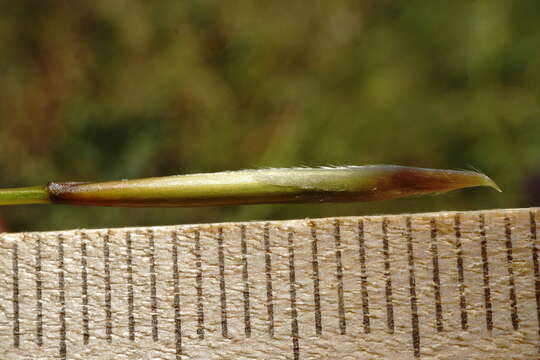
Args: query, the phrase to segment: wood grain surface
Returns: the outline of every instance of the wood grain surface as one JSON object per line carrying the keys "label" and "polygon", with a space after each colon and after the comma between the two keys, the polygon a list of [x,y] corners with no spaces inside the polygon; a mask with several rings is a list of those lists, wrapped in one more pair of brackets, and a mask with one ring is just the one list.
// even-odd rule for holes
{"label": "wood grain surface", "polygon": [[2,359],[377,359],[385,358],[486,359],[537,359],[540,354],[540,282],[537,225],[540,220],[539,208],[478,211],[294,220],[286,221],[231,223],[10,234],[0,234],[0,355]]}

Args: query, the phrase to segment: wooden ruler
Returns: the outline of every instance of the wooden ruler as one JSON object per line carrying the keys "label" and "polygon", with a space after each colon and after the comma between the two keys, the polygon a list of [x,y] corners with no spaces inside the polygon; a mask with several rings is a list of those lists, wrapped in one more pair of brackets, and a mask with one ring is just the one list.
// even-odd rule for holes
{"label": "wooden ruler", "polygon": [[539,209],[502,210],[296,220],[157,227],[8,234],[0,236],[0,355],[1,359],[352,359],[409,358],[466,359],[538,358],[540,346],[540,284],[537,225],[540,220]]}

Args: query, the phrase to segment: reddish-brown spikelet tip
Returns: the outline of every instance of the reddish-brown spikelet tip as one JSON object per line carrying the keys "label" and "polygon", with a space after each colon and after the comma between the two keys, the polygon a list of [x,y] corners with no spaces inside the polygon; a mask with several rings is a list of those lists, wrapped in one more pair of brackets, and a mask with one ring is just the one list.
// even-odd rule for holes
{"label": "reddish-brown spikelet tip", "polygon": [[441,192],[453,190],[461,188],[481,186],[486,186],[491,187],[500,192],[502,191],[498,185],[490,178],[486,175],[475,171],[447,170],[416,168],[405,168],[405,167],[394,173],[392,181],[399,187],[404,187],[421,191],[428,191]]}

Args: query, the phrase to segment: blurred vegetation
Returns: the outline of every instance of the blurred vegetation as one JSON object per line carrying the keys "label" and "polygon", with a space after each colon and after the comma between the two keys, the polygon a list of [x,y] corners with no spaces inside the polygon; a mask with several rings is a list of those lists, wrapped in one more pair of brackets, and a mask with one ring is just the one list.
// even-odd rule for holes
{"label": "blurred vegetation", "polygon": [[1,208],[0,217],[8,230],[15,231],[248,220],[528,206],[540,204],[540,2],[531,0],[421,1],[344,0],[299,2],[281,1],[114,1],[68,2],[3,1],[0,7],[0,183],[2,187],[36,185],[49,181],[106,180],[259,167],[275,167],[386,163],[441,168],[476,168],[490,175],[505,191],[501,194],[480,187],[438,196],[365,204],[283,205],[185,209],[137,209],[83,208],[39,205]]}

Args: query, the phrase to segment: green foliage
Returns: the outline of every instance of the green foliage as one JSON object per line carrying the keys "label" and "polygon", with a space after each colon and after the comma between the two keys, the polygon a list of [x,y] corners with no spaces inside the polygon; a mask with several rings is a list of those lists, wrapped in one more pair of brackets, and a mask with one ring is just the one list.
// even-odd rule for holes
{"label": "green foliage", "polygon": [[478,168],[498,182],[504,192],[500,194],[479,188],[432,197],[366,204],[257,206],[198,209],[115,209],[52,207],[43,205],[0,209],[10,231],[266,219],[527,206],[539,203],[522,185],[529,176],[540,173],[540,51],[539,2],[531,0],[423,1],[328,1],[294,2],[282,1],[260,2],[244,1],[181,1],[137,2],[101,1],[81,3],[25,1],[0,4],[0,145],[0,187],[36,185],[52,180],[106,180],[246,168],[386,163],[441,168]]}

